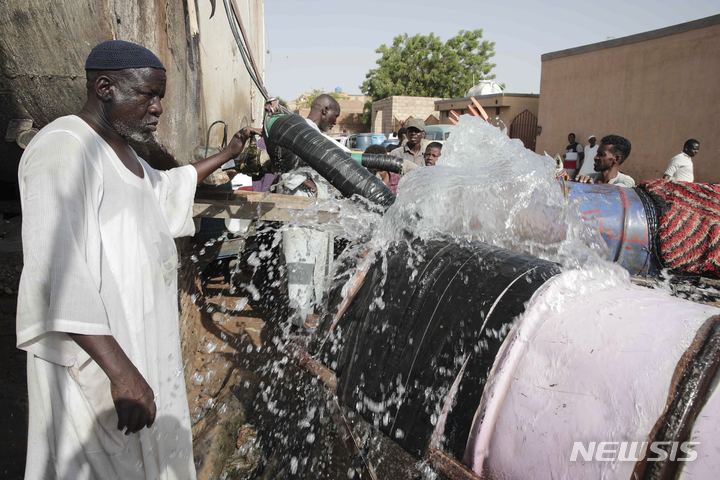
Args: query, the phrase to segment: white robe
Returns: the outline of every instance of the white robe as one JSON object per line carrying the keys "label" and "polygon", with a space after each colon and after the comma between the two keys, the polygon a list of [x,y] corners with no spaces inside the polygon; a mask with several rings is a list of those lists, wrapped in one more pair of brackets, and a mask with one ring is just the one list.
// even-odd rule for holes
{"label": "white robe", "polygon": [[[62,117],[41,130],[26,149],[18,169],[23,213],[24,270],[21,277],[17,316],[17,345],[28,352],[28,386],[30,411],[26,479],[195,479],[189,415],[180,347],[177,293],[177,252],[172,238],[193,234],[192,209],[197,177],[195,167],[188,166],[162,172],[153,169],[138,157],[145,173],[142,179],[129,172],[108,144],[77,116]],[[99,367],[67,334],[112,335],[152,388],[156,396],[157,414],[154,427],[126,436],[119,431],[108,378]]]}

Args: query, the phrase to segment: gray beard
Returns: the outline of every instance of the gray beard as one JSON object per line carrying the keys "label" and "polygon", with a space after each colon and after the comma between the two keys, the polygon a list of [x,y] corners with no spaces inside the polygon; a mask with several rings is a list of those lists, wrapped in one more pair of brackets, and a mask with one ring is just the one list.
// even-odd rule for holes
{"label": "gray beard", "polygon": [[146,133],[138,131],[127,125],[121,122],[119,122],[112,125],[113,127],[119,135],[128,141],[134,141],[140,143],[144,143],[148,142],[153,139],[153,133],[151,132]]}

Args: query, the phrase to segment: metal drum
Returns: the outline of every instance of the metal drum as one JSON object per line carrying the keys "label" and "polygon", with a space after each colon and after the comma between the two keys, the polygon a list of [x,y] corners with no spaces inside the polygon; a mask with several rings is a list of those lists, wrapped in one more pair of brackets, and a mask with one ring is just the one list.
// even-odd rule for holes
{"label": "metal drum", "polygon": [[[567,478],[639,479],[674,478],[685,468],[693,478],[717,478],[720,471],[717,436],[719,395],[713,392],[720,355],[720,309],[679,299],[660,291],[627,285],[596,287],[570,297],[568,286],[582,285],[582,271],[571,271],[552,278],[536,292],[521,320],[512,328],[497,356],[475,415],[463,462],[485,478],[521,478],[544,479]],[[669,458],[662,461],[643,461],[640,442],[663,442]],[[689,440],[701,442],[695,449],[704,456],[696,463],[678,461],[691,456],[677,449]],[[645,459],[662,457],[648,450]]]}
{"label": "metal drum", "polygon": [[652,225],[655,218],[653,202],[641,197],[635,189],[608,185],[583,184],[568,181],[569,199],[578,203],[578,210],[587,221],[595,222],[608,246],[608,259],[621,265],[633,275],[643,276],[656,274],[657,269],[653,259],[652,251],[654,239],[652,233],[655,229]]}

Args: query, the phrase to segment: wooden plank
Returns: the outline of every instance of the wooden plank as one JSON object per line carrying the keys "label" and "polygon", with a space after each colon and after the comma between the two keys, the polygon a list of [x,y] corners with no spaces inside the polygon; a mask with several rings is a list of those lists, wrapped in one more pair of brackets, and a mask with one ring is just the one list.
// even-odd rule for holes
{"label": "wooden plank", "polygon": [[478,111],[474,109],[472,105],[468,105],[468,109],[470,112],[470,114],[476,117],[482,118]]}
{"label": "wooden plank", "polygon": [[471,97],[471,100],[484,120],[488,122],[488,115],[484,109],[477,100],[473,97]]}
{"label": "wooden plank", "polygon": [[289,343],[285,348],[296,361],[299,365],[321,381],[333,391],[336,391],[337,387],[337,377],[335,373],[320,363],[307,353],[302,346],[293,343]]}
{"label": "wooden plank", "polygon": [[443,451],[429,446],[424,457],[427,463],[439,470],[448,478],[454,480],[484,480],[472,471],[465,465],[461,463]]}
{"label": "wooden plank", "polygon": [[456,120],[459,120],[459,116],[460,116],[458,113],[453,110],[451,110],[450,113]]}
{"label": "wooden plank", "polygon": [[448,117],[448,119],[453,125],[457,125],[458,121],[452,118],[453,117]]}
{"label": "wooden plank", "polygon": [[231,218],[257,220],[290,222],[294,220],[301,221],[305,219],[318,223],[326,223],[333,220],[337,214],[337,208],[323,205],[324,201],[312,198],[256,192],[239,191],[235,192],[211,191],[203,190],[197,192],[193,212],[193,217],[210,218]]}

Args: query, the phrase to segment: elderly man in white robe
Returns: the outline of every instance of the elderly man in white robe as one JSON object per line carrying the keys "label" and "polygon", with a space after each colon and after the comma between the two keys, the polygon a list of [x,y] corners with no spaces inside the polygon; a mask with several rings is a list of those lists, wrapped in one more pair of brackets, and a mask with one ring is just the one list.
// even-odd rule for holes
{"label": "elderly man in white robe", "polygon": [[227,149],[201,162],[167,171],[154,170],[132,150],[127,140],[148,141],[158,126],[167,77],[161,61],[146,48],[124,41],[109,41],[94,47],[87,60],[87,102],[78,114],[59,118],[41,130],[26,149],[19,168],[23,221],[24,266],[18,299],[17,346],[28,352],[29,428],[26,479],[195,479],[191,433],[179,338],[176,276],[177,252],[172,238],[194,234],[192,207],[196,185],[221,165],[241,153],[248,138],[259,130],[246,128],[235,134]]}

